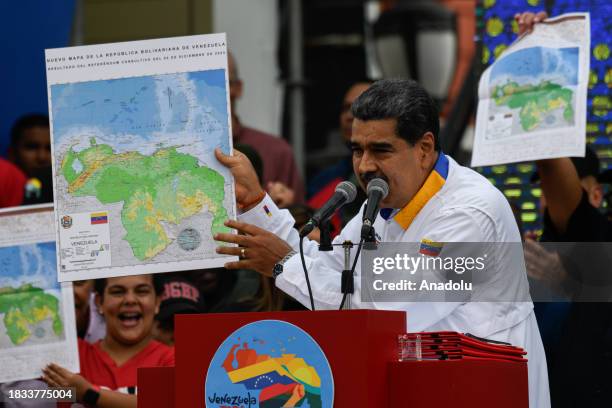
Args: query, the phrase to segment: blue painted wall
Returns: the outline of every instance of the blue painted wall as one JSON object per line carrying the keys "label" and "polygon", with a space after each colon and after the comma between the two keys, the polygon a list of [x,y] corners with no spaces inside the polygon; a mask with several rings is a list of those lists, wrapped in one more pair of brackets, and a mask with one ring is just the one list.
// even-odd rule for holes
{"label": "blue painted wall", "polygon": [[0,1],[0,156],[4,156],[9,142],[10,129],[14,121],[23,114],[35,112],[48,113],[45,71],[44,49],[68,46],[75,12],[75,0],[26,0],[16,1]]}

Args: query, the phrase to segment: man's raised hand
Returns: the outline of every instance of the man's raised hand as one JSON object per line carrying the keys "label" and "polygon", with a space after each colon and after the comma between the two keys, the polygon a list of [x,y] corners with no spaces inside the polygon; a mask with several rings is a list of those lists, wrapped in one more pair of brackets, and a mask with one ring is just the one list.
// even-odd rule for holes
{"label": "man's raised hand", "polygon": [[261,186],[256,173],[249,159],[241,152],[234,150],[232,156],[223,154],[218,147],[215,151],[215,156],[219,162],[229,169],[233,176],[235,181],[235,189],[237,205],[241,210],[246,211],[258,204],[265,196],[265,192]]}

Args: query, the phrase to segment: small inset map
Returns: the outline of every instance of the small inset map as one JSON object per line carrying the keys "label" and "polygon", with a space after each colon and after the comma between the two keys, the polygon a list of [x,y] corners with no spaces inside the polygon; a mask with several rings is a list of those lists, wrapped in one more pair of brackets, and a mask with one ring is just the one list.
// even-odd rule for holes
{"label": "small inset map", "polygon": [[491,94],[485,138],[492,140],[539,130],[547,130],[571,126],[575,124],[575,95],[578,82],[579,47],[562,48],[530,47],[513,52],[500,58],[492,67],[490,76]]}
{"label": "small inset map", "polygon": [[53,343],[64,339],[64,324],[62,320],[61,299],[61,289],[56,277],[56,263],[55,242],[49,242],[27,245],[0,247],[0,269],[3,273],[0,277],[0,350],[6,350],[17,347]]}

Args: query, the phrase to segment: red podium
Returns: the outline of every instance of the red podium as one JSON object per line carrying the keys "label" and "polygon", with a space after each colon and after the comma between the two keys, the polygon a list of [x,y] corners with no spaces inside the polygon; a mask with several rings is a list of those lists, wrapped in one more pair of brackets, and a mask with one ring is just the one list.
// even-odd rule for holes
{"label": "red podium", "polygon": [[397,335],[406,332],[406,318],[404,312],[361,310],[340,311],[210,314],[177,316],[175,325],[176,353],[176,368],[144,368],[138,370],[138,406],[150,408],[200,408],[206,406],[204,391],[208,367],[217,349],[233,332],[249,323],[262,320],[279,320],[294,324],[309,334],[325,353],[333,374],[335,407],[430,407],[434,406],[528,408],[527,364],[490,361],[447,361],[397,362]]}

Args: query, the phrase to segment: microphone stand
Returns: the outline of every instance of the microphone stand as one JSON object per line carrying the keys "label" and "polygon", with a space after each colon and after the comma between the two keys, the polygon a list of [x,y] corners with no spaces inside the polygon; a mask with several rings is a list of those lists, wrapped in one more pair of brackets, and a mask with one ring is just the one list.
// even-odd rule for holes
{"label": "microphone stand", "polygon": [[342,272],[341,283],[341,292],[345,298],[343,305],[342,310],[351,310],[351,299],[354,292],[354,283],[353,272],[351,269],[351,264],[350,259],[351,249],[355,245],[349,240],[343,242],[342,246],[344,250],[344,268]]}
{"label": "microphone stand", "polygon": [[322,222],[319,226],[320,232],[320,236],[319,251],[333,251],[331,236],[330,227],[330,220]]}
{"label": "microphone stand", "polygon": [[370,226],[363,225],[362,230],[362,232],[363,248],[367,250],[373,250],[377,249],[377,245],[375,237],[375,230],[373,226],[369,225]]}

